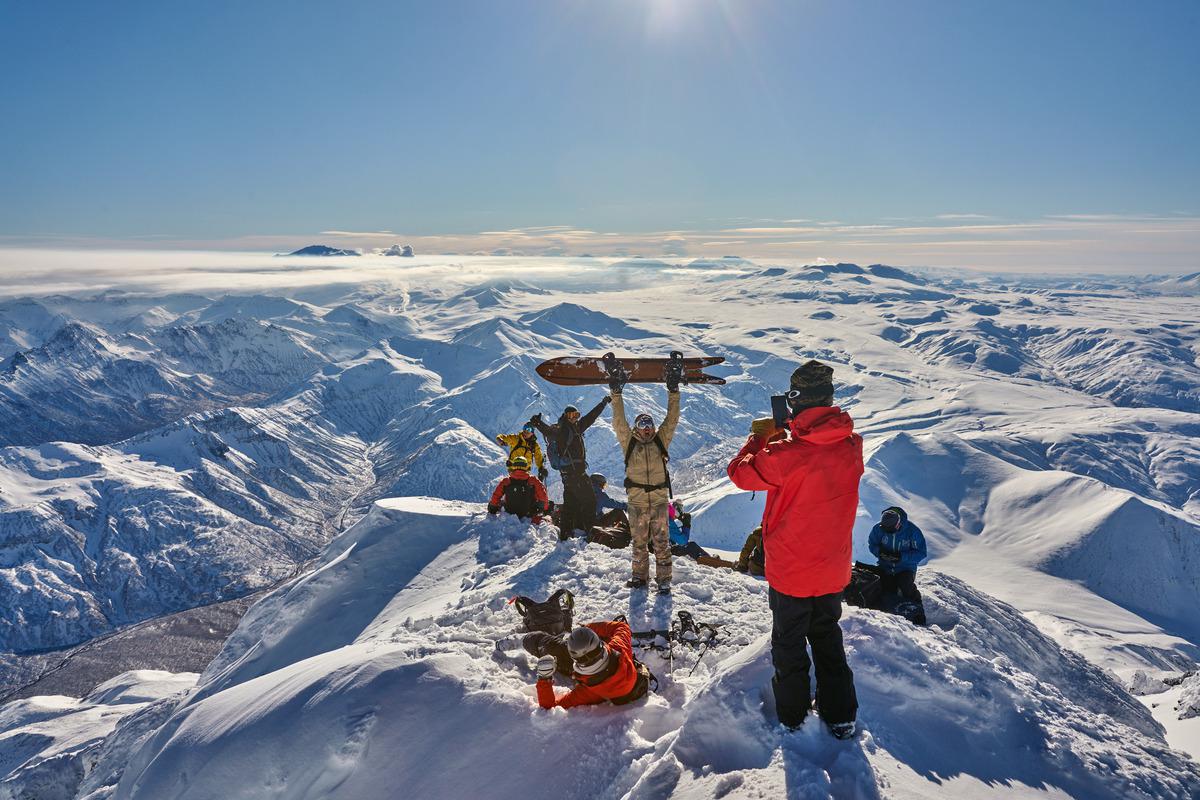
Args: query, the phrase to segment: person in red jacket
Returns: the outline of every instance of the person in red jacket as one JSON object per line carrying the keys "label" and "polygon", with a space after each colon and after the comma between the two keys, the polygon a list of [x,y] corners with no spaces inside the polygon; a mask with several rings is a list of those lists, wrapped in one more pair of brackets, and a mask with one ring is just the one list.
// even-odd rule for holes
{"label": "person in red jacket", "polygon": [[[771,427],[755,424],[752,435],[727,468],[731,481],[742,490],[767,491],[762,527],[766,577],[773,620],[772,638],[773,682],[778,719],[791,730],[802,724],[811,706],[809,667],[815,665],[820,715],[837,738],[853,737],[857,703],[852,671],[847,663],[840,629],[841,593],[850,580],[852,556],[852,529],[857,510],[859,481],[864,470],[861,437],[853,432],[853,420],[833,404],[832,367],[811,360],[793,372],[788,402],[792,414],[787,435],[777,439]],[[806,644],[813,650],[810,661]]]}
{"label": "person in red jacket", "polygon": [[530,518],[534,524],[540,523],[542,514],[546,513],[549,507],[548,495],[544,486],[539,480],[528,473],[529,461],[525,456],[515,456],[509,461],[510,474],[498,484],[488,504],[489,514],[495,514],[502,510],[522,518]]}
{"label": "person in red jacket", "polygon": [[[633,657],[631,630],[625,621],[595,622],[574,629],[566,639],[543,632],[534,632],[526,635],[523,642],[525,649],[538,657],[536,689],[539,705],[547,710],[556,706],[564,708],[608,702],[618,705],[634,702],[646,694],[649,682],[640,673]],[[556,695],[552,682],[555,671],[570,663],[570,673],[575,682],[574,688],[560,696]]]}

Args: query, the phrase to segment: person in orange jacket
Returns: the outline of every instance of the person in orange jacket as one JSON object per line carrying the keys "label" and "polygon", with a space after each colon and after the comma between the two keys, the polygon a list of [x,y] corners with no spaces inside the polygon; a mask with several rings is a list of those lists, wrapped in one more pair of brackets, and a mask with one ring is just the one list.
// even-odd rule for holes
{"label": "person in orange jacket", "polygon": [[488,512],[495,515],[501,510],[522,518],[530,518],[535,525],[541,521],[541,516],[549,511],[549,499],[544,485],[528,473],[529,461],[525,456],[515,456],[510,461],[510,474],[498,484],[488,504]]}
{"label": "person in orange jacket", "polygon": [[[633,655],[631,630],[626,622],[625,621],[595,622],[576,628],[565,638],[542,632],[533,632],[525,636],[523,643],[526,650],[538,657],[536,689],[539,705],[548,710],[556,706],[564,708],[608,702],[618,705],[634,702],[644,696],[648,689],[648,680],[639,670]],[[556,668],[566,669],[567,663],[576,686],[561,696],[556,695],[552,681]]]}

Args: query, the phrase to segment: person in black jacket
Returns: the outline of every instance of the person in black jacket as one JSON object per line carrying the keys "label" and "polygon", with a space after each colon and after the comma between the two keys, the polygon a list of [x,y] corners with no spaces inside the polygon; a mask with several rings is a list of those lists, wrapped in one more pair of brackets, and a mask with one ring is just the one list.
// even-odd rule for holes
{"label": "person in black jacket", "polygon": [[559,470],[563,486],[563,501],[560,512],[560,542],[570,538],[578,531],[585,536],[595,523],[596,498],[588,471],[584,433],[594,423],[611,399],[607,395],[584,416],[573,406],[566,407],[555,425],[543,423],[541,414],[535,414],[529,421],[546,439],[551,466]]}

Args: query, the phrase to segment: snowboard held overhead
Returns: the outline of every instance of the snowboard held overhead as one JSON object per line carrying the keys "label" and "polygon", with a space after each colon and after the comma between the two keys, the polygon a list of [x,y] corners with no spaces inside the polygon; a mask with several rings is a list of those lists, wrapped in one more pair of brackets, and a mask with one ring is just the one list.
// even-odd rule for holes
{"label": "snowboard held overhead", "polygon": [[610,382],[614,369],[623,371],[625,383],[663,383],[666,367],[682,360],[682,383],[724,385],[725,379],[703,373],[702,369],[725,362],[723,357],[695,357],[685,358],[680,354],[672,358],[627,358],[617,359],[611,352],[601,358],[583,357],[562,357],[548,360],[538,365],[535,370],[544,379],[554,384],[567,386],[605,384]]}

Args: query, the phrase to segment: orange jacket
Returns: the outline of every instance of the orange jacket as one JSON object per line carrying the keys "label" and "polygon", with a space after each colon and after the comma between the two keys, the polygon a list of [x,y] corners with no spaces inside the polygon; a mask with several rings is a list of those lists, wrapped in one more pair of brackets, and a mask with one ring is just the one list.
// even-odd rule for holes
{"label": "orange jacket", "polygon": [[637,672],[634,662],[631,629],[625,622],[593,622],[587,625],[605,641],[617,663],[616,669],[593,684],[587,683],[598,676],[573,675],[577,682],[574,688],[562,696],[557,698],[550,678],[538,680],[536,686],[539,705],[547,709],[557,706],[565,708],[581,705],[596,704],[627,695],[632,691],[637,681]]}
{"label": "orange jacket", "polygon": [[852,554],[852,530],[858,503],[860,477],[864,473],[862,437],[854,433],[851,417],[836,407],[817,407],[804,410],[791,420],[789,438],[767,443],[753,435],[727,467],[730,480],[741,489],[767,492],[763,523],[763,547],[766,554],[766,577],[771,588],[794,597],[811,597],[840,592],[850,581]]}

